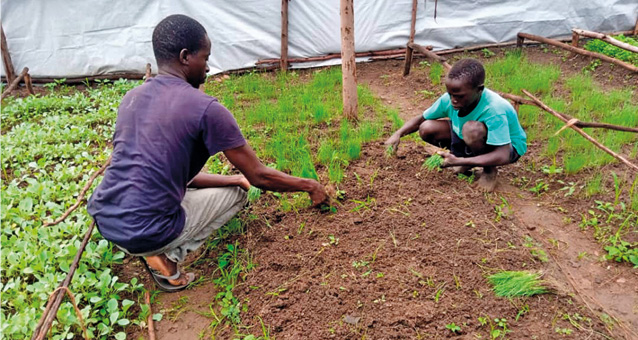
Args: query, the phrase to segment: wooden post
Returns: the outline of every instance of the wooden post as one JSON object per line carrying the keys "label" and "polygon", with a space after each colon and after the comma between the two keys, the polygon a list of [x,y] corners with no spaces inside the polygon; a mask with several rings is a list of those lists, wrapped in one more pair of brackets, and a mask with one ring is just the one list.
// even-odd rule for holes
{"label": "wooden post", "polygon": [[411,67],[413,53],[413,49],[409,45],[410,43],[414,43],[417,8],[418,0],[413,0],[412,5],[411,27],[409,40],[408,45],[406,49],[404,69],[403,76],[409,75]]}
{"label": "wooden post", "polygon": [[151,64],[149,63],[147,63],[146,66],[145,77],[144,75],[145,80],[147,80],[151,78],[152,74]]}
{"label": "wooden post", "polygon": [[354,30],[354,15],[353,0],[341,0],[340,12],[341,24],[341,48],[342,72],[343,114],[350,120],[355,122],[358,118],[358,103],[357,92],[356,69],[355,51]]}
{"label": "wooden post", "polygon": [[579,39],[579,34],[578,34],[574,31],[573,30],[572,37],[572,46],[577,47],[578,47]]}
{"label": "wooden post", "polygon": [[638,47],[633,45],[628,44],[613,38],[606,34],[595,32],[580,29],[572,28],[573,35],[579,36],[580,35],[591,38],[602,40],[610,44],[629,51],[633,52],[638,53]]}
{"label": "wooden post", "polygon": [[29,68],[25,67],[18,77],[15,78],[7,87],[2,93],[0,97],[0,100],[2,100],[7,96],[15,89],[28,73],[28,69]]}
{"label": "wooden post", "polygon": [[35,93],[32,86],[32,83],[30,74],[26,73],[28,74],[25,74],[24,79],[26,87],[29,93],[29,94],[34,95]]}
{"label": "wooden post", "polygon": [[7,83],[10,84],[15,80],[16,76],[15,70],[10,56],[7,43],[5,34],[1,24],[0,23],[1,45],[2,53],[2,58],[4,65],[5,72],[7,79]]}
{"label": "wooden post", "polygon": [[288,6],[289,0],[282,0],[281,15],[281,52],[280,67],[282,71],[286,71],[288,68]]}
{"label": "wooden post", "polygon": [[637,17],[635,27],[633,31],[633,35],[635,36],[638,35],[638,19]]}
{"label": "wooden post", "polygon": [[410,43],[409,42],[408,47],[412,48],[421,53],[427,57],[439,62],[441,62],[444,67],[446,70],[447,73],[452,67],[449,63],[447,63],[446,58],[439,55],[434,52],[430,51],[425,47],[414,43]]}
{"label": "wooden post", "polygon": [[613,63],[629,70],[633,72],[638,72],[638,67],[633,65],[608,56],[603,54],[592,52],[563,43],[556,40],[521,32],[517,36],[519,40],[529,39],[541,42],[547,44],[563,48],[563,49],[583,55],[600,59],[607,62]]}

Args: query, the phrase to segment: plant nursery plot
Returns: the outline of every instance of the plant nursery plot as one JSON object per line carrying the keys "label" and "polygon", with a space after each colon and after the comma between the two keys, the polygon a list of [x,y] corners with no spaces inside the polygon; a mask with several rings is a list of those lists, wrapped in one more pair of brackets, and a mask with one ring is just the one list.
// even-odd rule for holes
{"label": "plant nursery plot", "polygon": [[[443,168],[429,147],[415,136],[403,138],[397,155],[391,155],[381,143],[406,120],[420,114],[444,92],[444,69],[438,64],[418,58],[409,77],[401,77],[403,61],[393,60],[357,65],[359,109],[357,123],[342,119],[341,76],[339,68],[212,77],[203,88],[232,111],[249,143],[267,165],[297,176],[317,179],[326,185],[334,200],[330,206],[312,209],[307,194],[265,192],[253,187],[248,194],[250,204],[188,259],[184,268],[199,275],[193,287],[176,294],[159,293],[137,260],[118,251],[95,231],[70,286],[91,338],[147,339],[149,315],[154,321],[158,339],[444,339],[633,339],[638,328],[638,300],[634,299],[638,280],[638,175],[570,130],[555,134],[564,124],[536,107],[520,105],[519,117],[527,133],[529,152],[516,163],[501,169],[496,193],[480,192],[475,182],[480,173],[460,177]],[[64,277],[91,219],[82,207],[56,226],[43,227],[43,222],[55,219],[74,203],[85,182],[109,157],[117,108],[124,93],[141,82],[116,81],[76,89],[54,82],[33,97],[5,99],[1,110],[2,126],[2,265],[2,338],[29,339],[51,293]],[[469,55],[485,63],[488,88],[521,96],[524,88],[558,111],[583,120],[638,127],[637,75],[542,45],[534,48],[485,50],[448,56],[450,63]],[[638,160],[638,133],[587,129],[593,137],[636,164]],[[80,323],[69,300],[65,298],[51,332],[51,339],[83,338]],[[204,170],[223,175],[237,172],[220,154],[208,161]],[[151,309],[144,301],[144,292],[151,290]]]}

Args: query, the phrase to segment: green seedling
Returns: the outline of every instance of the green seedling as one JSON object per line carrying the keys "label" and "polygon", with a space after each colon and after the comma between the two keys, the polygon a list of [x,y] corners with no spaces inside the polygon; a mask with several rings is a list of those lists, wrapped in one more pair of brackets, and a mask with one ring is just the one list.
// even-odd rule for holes
{"label": "green seedling", "polygon": [[424,162],[423,167],[424,167],[431,171],[437,169],[435,170],[441,171],[441,166],[442,166],[444,162],[444,158],[440,155],[438,153],[431,156]]}
{"label": "green seedling", "polygon": [[540,279],[541,274],[527,271],[501,271],[488,277],[489,283],[493,286],[493,290],[496,296],[503,297],[533,296],[534,295],[547,293],[548,291]]}
{"label": "green seedling", "polygon": [[459,326],[454,323],[449,323],[451,324],[446,324],[446,329],[450,330],[452,333],[457,334],[461,333],[461,329],[460,326]]}
{"label": "green seedling", "polygon": [[260,197],[261,195],[261,191],[259,188],[252,186],[251,186],[248,191],[247,195],[248,199],[247,197],[249,203],[253,203],[257,201]]}

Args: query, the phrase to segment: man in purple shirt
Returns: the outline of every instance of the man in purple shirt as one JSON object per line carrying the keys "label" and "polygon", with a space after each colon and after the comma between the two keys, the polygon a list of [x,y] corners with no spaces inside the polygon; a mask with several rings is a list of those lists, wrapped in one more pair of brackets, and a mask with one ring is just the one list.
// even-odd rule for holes
{"label": "man in purple shirt", "polygon": [[[116,125],[112,161],[101,182],[89,201],[88,211],[94,218],[102,235],[128,253],[140,256],[160,288],[169,291],[181,290],[194,280],[194,273],[180,273],[178,266],[188,252],[197,249],[213,231],[222,226],[246,204],[246,192],[251,184],[261,189],[275,191],[307,191],[314,205],[325,202],[328,197],[322,185],[316,181],[291,176],[263,165],[245,140],[232,114],[214,98],[199,91],[198,86],[205,82],[211,45],[204,27],[195,20],[183,15],[172,15],[159,22],[153,33],[153,48],[159,71],[157,76],[127,93],[120,104]],[[243,175],[227,176],[208,174],[200,171],[210,156],[222,151],[226,157]]]}

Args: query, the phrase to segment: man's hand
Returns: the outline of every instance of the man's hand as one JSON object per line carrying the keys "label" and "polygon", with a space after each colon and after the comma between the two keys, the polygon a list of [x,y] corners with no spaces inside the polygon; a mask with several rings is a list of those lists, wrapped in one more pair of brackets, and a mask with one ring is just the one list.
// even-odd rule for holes
{"label": "man's hand", "polygon": [[392,154],[396,154],[400,140],[400,135],[394,134],[392,136],[387,139],[384,143],[388,148],[390,148]]}
{"label": "man's hand", "polygon": [[251,185],[247,179],[242,175],[237,175],[235,176],[238,183],[237,185],[243,189],[244,191],[248,191],[249,190]]}
{"label": "man's hand", "polygon": [[438,154],[443,157],[444,161],[441,167],[444,168],[459,165],[457,164],[459,159],[459,158],[448,152],[439,151]]}
{"label": "man's hand", "polygon": [[310,197],[312,201],[312,207],[317,207],[321,205],[321,204],[328,203],[328,202],[330,198],[325,189],[319,182],[316,182],[316,186],[313,190],[309,192]]}

